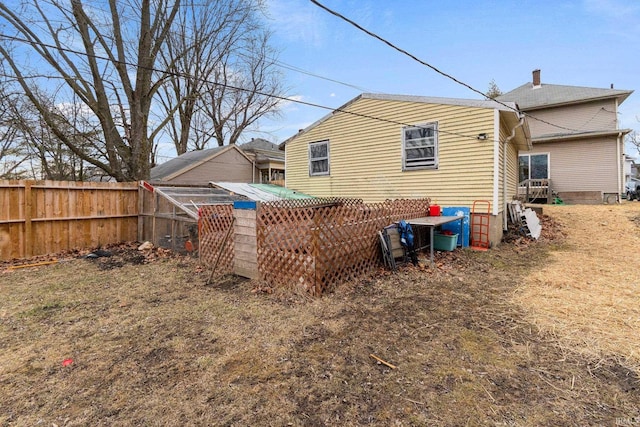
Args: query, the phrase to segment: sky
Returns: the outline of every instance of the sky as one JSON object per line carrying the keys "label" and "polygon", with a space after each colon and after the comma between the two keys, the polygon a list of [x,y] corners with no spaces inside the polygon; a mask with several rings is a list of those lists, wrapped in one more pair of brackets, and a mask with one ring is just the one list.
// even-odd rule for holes
{"label": "sky", "polygon": [[[484,93],[493,79],[503,93],[531,81],[533,69],[541,69],[541,83],[605,88],[636,90],[619,108],[619,127],[640,130],[640,0],[449,0],[318,0],[321,4],[343,15],[445,73]],[[260,121],[259,131],[246,136],[261,137],[278,144],[363,92],[475,99],[483,99],[480,95],[395,50],[307,0],[267,0],[267,20],[273,32],[273,44],[280,52],[278,59],[289,98],[328,107],[324,109],[291,102],[282,104],[280,118]],[[627,148],[627,154],[639,157],[636,149]]]}

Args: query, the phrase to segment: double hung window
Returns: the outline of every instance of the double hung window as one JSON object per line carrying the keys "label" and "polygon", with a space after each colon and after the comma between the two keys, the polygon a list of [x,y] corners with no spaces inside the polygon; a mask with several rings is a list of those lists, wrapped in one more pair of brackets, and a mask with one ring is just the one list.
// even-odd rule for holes
{"label": "double hung window", "polygon": [[329,175],[330,171],[329,166],[329,140],[314,142],[309,144],[309,176],[316,176]]}
{"label": "double hung window", "polygon": [[437,122],[414,126],[408,126],[403,128],[403,139],[402,143],[403,151],[403,170],[407,170],[431,168],[437,168],[438,164],[438,139]]}

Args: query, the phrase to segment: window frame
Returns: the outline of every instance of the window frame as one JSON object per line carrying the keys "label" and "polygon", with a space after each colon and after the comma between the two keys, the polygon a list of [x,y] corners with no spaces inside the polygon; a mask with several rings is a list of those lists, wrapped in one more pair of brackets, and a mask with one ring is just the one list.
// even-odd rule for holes
{"label": "window frame", "polygon": [[[330,175],[330,144],[328,139],[325,140],[317,141],[309,143],[308,150],[308,161],[309,175],[310,177],[319,176],[326,176]],[[326,145],[326,156],[318,157],[312,157],[312,147],[321,145]],[[314,162],[320,162],[326,160],[327,164],[327,170],[319,172],[314,172],[312,167]]]}
{"label": "window frame", "polygon": [[[522,182],[526,180],[541,180],[545,179],[547,180],[551,179],[551,175],[550,154],[549,152],[536,152],[534,153],[524,153],[518,155],[518,183]],[[531,156],[546,156],[546,172],[547,178],[532,178],[531,175],[532,170],[531,163]],[[527,157],[528,176],[524,180],[520,180],[520,158]]]}
{"label": "window frame", "polygon": [[[439,165],[439,141],[438,122],[434,121],[410,126],[404,126],[401,131],[402,133],[402,171],[408,171],[430,169],[438,169]],[[407,132],[412,130],[430,128],[433,130],[433,136],[428,138],[433,138],[433,156],[420,159],[407,159],[407,142],[424,139],[424,138],[407,139]],[[423,164],[411,165],[414,163],[423,163],[428,162],[428,164]],[[418,148],[425,148],[429,147],[428,145]],[[433,159],[430,161],[427,159]]]}

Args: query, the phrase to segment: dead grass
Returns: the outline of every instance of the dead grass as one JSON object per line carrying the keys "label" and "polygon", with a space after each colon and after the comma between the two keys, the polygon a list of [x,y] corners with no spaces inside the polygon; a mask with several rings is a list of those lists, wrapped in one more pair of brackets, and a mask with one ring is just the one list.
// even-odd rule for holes
{"label": "dead grass", "polygon": [[[188,258],[164,257],[141,258],[128,248],[107,259],[89,260],[68,257],[53,265],[2,272],[0,281],[0,426],[198,425],[275,426],[435,425],[440,426],[485,425],[533,426],[633,424],[640,416],[637,377],[624,346],[589,352],[569,342],[562,332],[588,327],[589,304],[569,316],[536,310],[546,305],[536,287],[552,288],[554,265],[563,286],[580,293],[595,287],[564,281],[566,261],[557,260],[567,252],[582,253],[585,242],[575,241],[573,228],[579,221],[568,222],[559,215],[563,228],[544,217],[546,233],[538,244],[517,238],[488,252],[459,251],[438,254],[436,270],[406,267],[393,274],[381,271],[372,278],[345,285],[320,300],[289,290],[274,290],[265,285],[222,276],[213,286],[204,285],[209,274]],[[614,216],[624,222],[637,214],[616,206],[595,206],[612,225]],[[631,308],[638,294],[622,293],[609,303]],[[548,326],[544,319],[562,319],[567,328]],[[633,226],[625,238],[637,239],[640,234]],[[632,283],[633,266],[629,263],[626,283]],[[371,354],[393,365],[396,370],[376,361]],[[611,335],[625,330],[615,322]],[[581,343],[592,349],[597,337]],[[587,282],[597,275],[580,272]],[[68,367],[61,364],[65,359],[74,359]],[[607,327],[601,320],[596,330]]]}
{"label": "dead grass", "polygon": [[522,286],[516,292],[514,301],[526,309],[529,318],[542,332],[553,334],[563,346],[569,350],[578,352],[591,359],[619,358],[622,363],[640,373],[640,203],[629,202],[617,205],[601,206],[545,206],[544,211],[570,231],[567,235],[565,245],[550,252],[550,258],[546,266],[535,270],[524,278]]}

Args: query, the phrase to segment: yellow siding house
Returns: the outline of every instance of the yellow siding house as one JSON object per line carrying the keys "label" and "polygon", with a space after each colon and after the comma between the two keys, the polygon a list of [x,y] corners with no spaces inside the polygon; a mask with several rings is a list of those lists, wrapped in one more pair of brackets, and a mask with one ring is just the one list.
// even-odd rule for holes
{"label": "yellow siding house", "polygon": [[367,202],[379,202],[387,199],[428,197],[440,206],[465,206],[471,208],[475,200],[491,201],[491,241],[497,244],[506,225],[505,202],[511,200],[516,193],[518,182],[518,151],[531,149],[527,122],[519,113],[515,103],[499,103],[495,101],[375,94],[362,94],[280,144],[285,151],[286,187],[318,197],[358,197]]}

